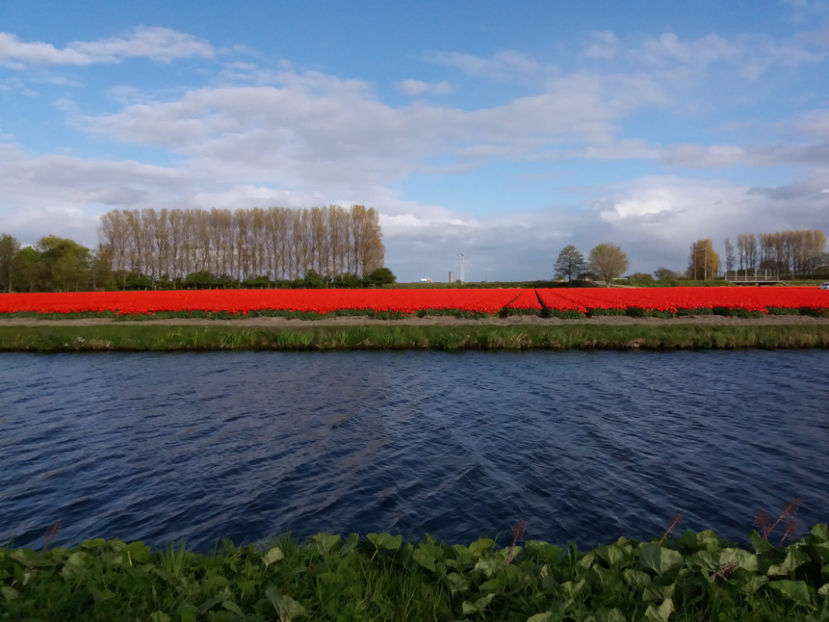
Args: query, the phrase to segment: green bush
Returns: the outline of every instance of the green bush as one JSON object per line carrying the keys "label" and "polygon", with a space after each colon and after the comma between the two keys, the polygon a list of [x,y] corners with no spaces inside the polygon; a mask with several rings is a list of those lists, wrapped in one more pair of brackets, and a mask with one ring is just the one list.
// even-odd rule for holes
{"label": "green bush", "polygon": [[198,554],[177,546],[155,551],[141,542],[95,539],[70,548],[43,550],[0,548],[0,618],[15,620],[330,620],[512,620],[538,622],[557,620],[643,620],[647,621],[700,620],[746,621],[771,620],[825,620],[829,614],[829,531],[823,523],[785,547],[769,542],[769,533],[750,532],[748,548],[736,547],[710,531],[686,532],[673,540],[667,531],[659,541],[643,542],[626,538],[581,553],[573,543],[563,547],[539,540],[523,540],[522,529],[501,545],[485,537],[469,544],[444,544],[428,536],[414,544],[387,533],[342,536],[319,533],[303,543],[286,537],[262,547],[251,545],[239,547],[226,540],[210,554]]}

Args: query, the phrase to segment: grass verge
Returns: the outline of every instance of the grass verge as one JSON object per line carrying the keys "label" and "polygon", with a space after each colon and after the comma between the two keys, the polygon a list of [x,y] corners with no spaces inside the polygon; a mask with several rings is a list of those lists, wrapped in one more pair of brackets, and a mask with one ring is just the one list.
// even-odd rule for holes
{"label": "grass verge", "polygon": [[252,545],[238,548],[228,541],[206,556],[175,547],[155,552],[141,542],[95,539],[70,548],[43,550],[0,548],[0,619],[79,620],[147,620],[158,622],[209,620],[511,620],[537,622],[567,620],[675,622],[717,620],[739,621],[826,620],[829,615],[829,529],[818,524],[806,535],[783,547],[752,531],[748,549],[733,546],[710,531],[688,532],[675,539],[644,542],[624,538],[584,553],[571,544],[564,548],[536,539],[515,543],[524,533],[516,531],[511,547],[498,548],[492,539],[480,539],[467,546],[443,544],[429,537],[413,545],[387,533],[347,536],[319,534],[302,543],[285,537],[263,548]]}
{"label": "grass verge", "polygon": [[58,352],[107,351],[291,350],[421,349],[448,350],[517,350],[540,349],[550,350],[595,349],[627,350],[634,349],[663,350],[686,349],[790,348],[829,348],[829,325],[742,326],[738,325],[688,325],[684,326],[614,325],[580,325],[448,326],[374,325],[352,326],[312,326],[292,329],[248,328],[228,326],[171,326],[138,324],[134,326],[50,326],[0,327],[0,351]]}

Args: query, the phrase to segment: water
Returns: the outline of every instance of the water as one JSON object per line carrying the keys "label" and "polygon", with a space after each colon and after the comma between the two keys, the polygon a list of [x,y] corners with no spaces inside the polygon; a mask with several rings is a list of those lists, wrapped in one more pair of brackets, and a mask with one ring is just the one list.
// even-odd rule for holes
{"label": "water", "polygon": [[801,496],[800,529],[829,519],[829,351],[739,351],[735,352],[461,353],[409,352],[0,355],[0,544],[41,547],[49,525],[59,520],[62,528],[54,544],[70,545],[92,537],[140,539],[158,547],[181,541],[204,552],[225,536],[239,543],[260,541],[287,531],[301,538],[319,531],[337,533],[389,531],[417,541],[426,533],[453,544],[489,535],[507,543],[514,522],[525,518],[528,537],[588,547],[612,541],[621,535],[645,539],[659,536],[674,513],[684,514],[683,528],[712,528],[731,540],[743,541],[760,507],[776,514],[793,496]]}

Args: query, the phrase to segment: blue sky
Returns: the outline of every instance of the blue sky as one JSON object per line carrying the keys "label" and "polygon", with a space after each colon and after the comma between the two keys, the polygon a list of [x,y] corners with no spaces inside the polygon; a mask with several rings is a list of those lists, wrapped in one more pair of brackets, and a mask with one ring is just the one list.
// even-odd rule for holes
{"label": "blue sky", "polygon": [[388,265],[401,280],[445,279],[464,253],[467,280],[549,278],[559,249],[572,242],[586,255],[599,242],[617,242],[631,258],[630,271],[685,268],[690,242],[709,237],[720,250],[726,237],[794,228],[818,228],[829,234],[829,0],[663,2],[162,2],[10,0],[0,3],[0,230],[28,244],[51,233],[96,246],[98,216],[111,209],[343,205],[362,203],[380,211]]}

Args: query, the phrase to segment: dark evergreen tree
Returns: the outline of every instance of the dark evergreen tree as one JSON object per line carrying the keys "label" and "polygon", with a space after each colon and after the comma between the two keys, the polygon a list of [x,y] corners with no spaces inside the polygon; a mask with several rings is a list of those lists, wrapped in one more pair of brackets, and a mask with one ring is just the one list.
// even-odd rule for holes
{"label": "dark evergreen tree", "polygon": [[574,277],[578,278],[581,273],[585,271],[586,265],[583,255],[572,245],[567,245],[561,251],[555,264],[555,276],[558,278],[567,278],[568,282],[573,280]]}

